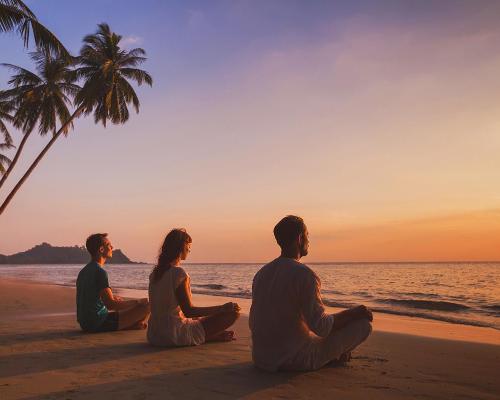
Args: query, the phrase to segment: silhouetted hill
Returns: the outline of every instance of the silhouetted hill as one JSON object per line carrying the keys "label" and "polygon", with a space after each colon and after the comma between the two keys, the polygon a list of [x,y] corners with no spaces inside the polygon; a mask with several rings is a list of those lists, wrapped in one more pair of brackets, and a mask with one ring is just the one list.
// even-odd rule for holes
{"label": "silhouetted hill", "polygon": [[[18,253],[8,256],[0,254],[0,264],[85,264],[90,261],[90,257],[85,247],[76,246],[70,247],[55,247],[45,242],[26,251]],[[134,264],[120,249],[113,250],[113,257],[106,263],[129,264]]]}

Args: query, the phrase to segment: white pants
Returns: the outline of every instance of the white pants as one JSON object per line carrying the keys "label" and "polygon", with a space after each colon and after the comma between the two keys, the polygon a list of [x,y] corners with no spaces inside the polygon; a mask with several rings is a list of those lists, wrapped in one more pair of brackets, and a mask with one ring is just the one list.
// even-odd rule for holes
{"label": "white pants", "polygon": [[343,328],[333,332],[325,338],[313,337],[307,344],[303,346],[295,356],[281,367],[280,370],[291,370],[300,371],[317,370],[333,360],[338,360],[342,354],[353,350],[360,344],[365,341],[372,331],[371,323],[366,319],[360,319],[350,323]]}

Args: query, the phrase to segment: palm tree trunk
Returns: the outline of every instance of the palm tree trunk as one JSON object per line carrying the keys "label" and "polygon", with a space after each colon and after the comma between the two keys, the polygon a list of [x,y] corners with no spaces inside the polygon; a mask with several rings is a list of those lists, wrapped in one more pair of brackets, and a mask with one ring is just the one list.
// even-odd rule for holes
{"label": "palm tree trunk", "polygon": [[24,146],[31,132],[25,134],[19,146],[18,150],[17,150],[13,159],[5,173],[3,175],[0,181],[0,188],[1,188],[11,172],[16,164],[22,152]]}
{"label": "palm tree trunk", "polygon": [[47,152],[63,132],[66,127],[76,118],[80,115],[83,110],[83,107],[80,107],[72,114],[70,118],[66,121],[52,138],[43,149],[37,157],[30,166],[26,172],[15,186],[11,191],[4,201],[0,208],[0,214],[1,216],[7,206],[25,181],[30,175]]}

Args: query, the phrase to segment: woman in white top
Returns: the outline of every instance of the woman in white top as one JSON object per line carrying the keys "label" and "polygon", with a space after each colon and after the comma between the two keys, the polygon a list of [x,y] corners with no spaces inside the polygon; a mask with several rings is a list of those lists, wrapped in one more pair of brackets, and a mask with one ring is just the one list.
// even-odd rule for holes
{"label": "woman in white top", "polygon": [[192,239],[184,229],[173,229],[165,238],[157,263],[150,276],[149,295],[151,314],[148,325],[147,339],[150,344],[158,346],[182,346],[197,345],[210,341],[229,341],[234,340],[234,332],[225,330],[235,322],[239,315],[240,308],[237,303],[227,303],[219,306],[207,307],[197,307],[192,304],[192,300],[189,275],[180,266],[181,260],[185,260],[190,250]]}

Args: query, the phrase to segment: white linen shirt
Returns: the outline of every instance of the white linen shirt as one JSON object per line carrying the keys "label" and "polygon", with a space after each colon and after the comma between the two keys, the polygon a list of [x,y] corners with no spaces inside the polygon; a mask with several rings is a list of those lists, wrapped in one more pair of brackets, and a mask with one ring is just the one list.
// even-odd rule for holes
{"label": "white linen shirt", "polygon": [[256,366],[269,371],[275,371],[294,357],[299,351],[304,346],[316,336],[325,337],[331,332],[333,324],[333,315],[326,314],[321,298],[319,277],[307,266],[291,258],[279,257],[261,268],[254,277],[252,289],[252,303],[250,312],[249,323],[252,334],[252,357]]}

